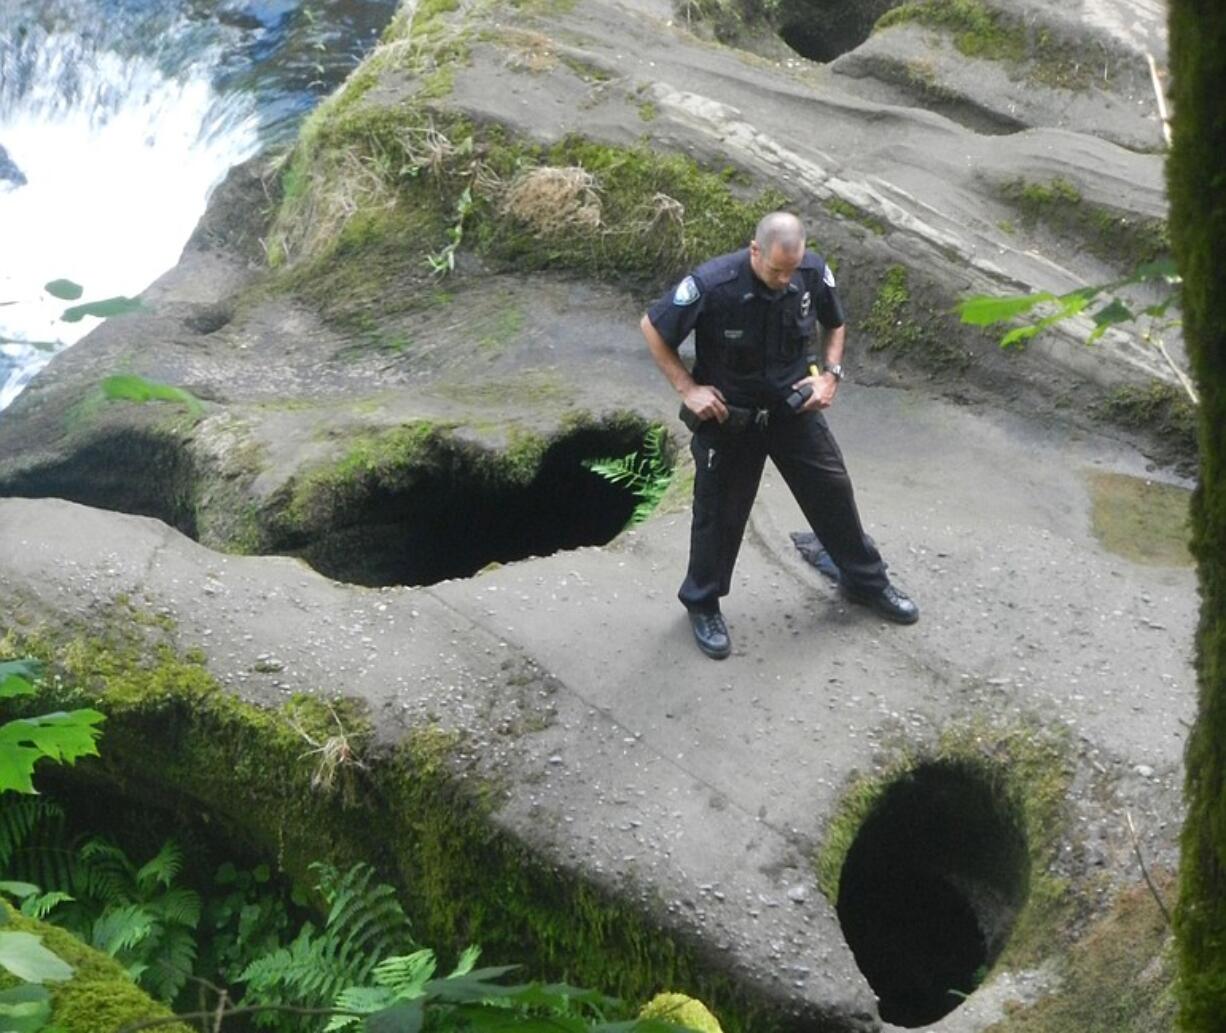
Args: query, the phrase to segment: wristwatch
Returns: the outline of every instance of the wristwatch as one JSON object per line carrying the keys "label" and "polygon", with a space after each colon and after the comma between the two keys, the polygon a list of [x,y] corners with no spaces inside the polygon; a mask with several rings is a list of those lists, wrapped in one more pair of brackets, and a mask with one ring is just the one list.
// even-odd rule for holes
{"label": "wristwatch", "polygon": [[835,363],[830,365],[825,366],[823,372],[833,375],[837,382],[841,382],[844,378],[844,371],[843,366],[839,363]]}

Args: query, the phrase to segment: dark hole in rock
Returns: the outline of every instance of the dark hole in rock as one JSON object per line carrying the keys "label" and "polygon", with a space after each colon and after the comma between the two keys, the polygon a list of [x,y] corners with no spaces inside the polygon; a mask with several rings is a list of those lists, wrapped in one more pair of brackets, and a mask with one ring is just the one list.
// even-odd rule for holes
{"label": "dark hole in rock", "polygon": [[889,787],[861,828],[843,864],[837,907],[840,922],[858,965],[878,997],[882,1020],[911,1028],[930,1024],[955,1009],[982,980],[1003,949],[1028,892],[1029,862],[1025,837],[1015,812],[986,770],[950,763],[923,765]]}
{"label": "dark hole in rock", "polygon": [[21,473],[0,485],[0,494],[34,498],[54,497],[102,509],[158,518],[190,537],[197,537],[195,498],[196,476],[191,456],[180,441],[168,435],[145,430],[123,429],[99,435],[65,458]]}
{"label": "dark hole in rock", "polygon": [[446,447],[399,483],[373,482],[335,509],[335,518],[304,542],[300,533],[272,543],[269,551],[295,554],[332,579],[368,586],[421,585],[471,576],[489,564],[551,554],[557,551],[610,542],[625,526],[637,503],[634,494],[582,466],[585,459],[620,457],[643,447],[643,428],[581,430],[559,439],[546,448],[534,477],[521,481],[500,472],[499,462],[461,445]]}
{"label": "dark hole in rock", "polygon": [[899,5],[903,0],[782,0],[776,20],[779,36],[795,51],[805,57],[818,62],[829,62],[856,48],[868,38],[878,19],[889,10]]}
{"label": "dark hole in rock", "polygon": [[228,306],[219,304],[203,304],[194,307],[193,311],[183,320],[185,326],[197,334],[206,335],[213,333],[229,324],[233,317],[233,312]]}

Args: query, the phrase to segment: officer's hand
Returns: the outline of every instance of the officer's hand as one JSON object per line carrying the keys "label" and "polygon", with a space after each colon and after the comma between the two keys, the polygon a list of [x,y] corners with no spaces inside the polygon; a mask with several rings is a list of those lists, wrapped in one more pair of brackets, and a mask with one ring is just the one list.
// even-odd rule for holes
{"label": "officer's hand", "polygon": [[807,386],[811,389],[811,393],[802,407],[800,411],[813,411],[829,408],[832,404],[838,388],[838,380],[832,375],[823,373],[815,377],[810,376],[798,381],[793,386],[794,390]]}
{"label": "officer's hand", "polygon": [[713,419],[721,423],[727,419],[728,411],[722,394],[718,388],[706,385],[695,385],[683,395],[683,403],[690,411],[703,420]]}

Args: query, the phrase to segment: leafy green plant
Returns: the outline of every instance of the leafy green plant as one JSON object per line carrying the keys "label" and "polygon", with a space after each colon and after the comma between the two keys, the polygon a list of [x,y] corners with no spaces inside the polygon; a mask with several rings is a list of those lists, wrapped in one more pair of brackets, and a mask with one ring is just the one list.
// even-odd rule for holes
{"label": "leafy green plant", "polygon": [[[80,757],[97,753],[95,742],[103,715],[89,709],[12,720],[0,726],[0,792],[36,793],[32,781],[34,765],[43,758],[70,764]],[[46,1027],[51,1015],[51,996],[43,983],[70,980],[74,969],[42,944],[40,935],[3,929],[0,933],[0,967],[22,981],[16,986],[0,991],[0,1029],[17,1033],[36,1033]],[[5,806],[0,813],[0,850],[10,855],[22,836],[52,807],[20,801],[23,806]],[[0,699],[33,695],[42,667],[32,660],[0,662]],[[48,898],[39,894],[37,886],[6,881],[0,889],[25,901],[33,900],[29,914],[46,906]],[[8,910],[0,904],[0,927],[8,923]]]}
{"label": "leafy green plant", "polygon": [[202,413],[203,406],[199,399],[184,389],[153,381],[137,375],[125,374],[111,376],[104,379],[101,386],[104,397],[110,400],[127,400],[142,404],[151,401],[165,401],[183,404],[193,416]]}
{"label": "leafy green plant", "polygon": [[[327,1007],[345,988],[368,983],[380,959],[414,946],[409,925],[392,887],[376,881],[373,868],[361,863],[342,873],[330,865],[316,863],[312,867],[319,877],[318,887],[330,909],[321,930],[308,922],[290,944],[250,963],[239,978],[246,983],[245,1004],[293,1006],[312,1008]],[[263,1014],[255,1021],[268,1025],[274,1023],[281,1029],[302,1028],[274,1012]]]}
{"label": "leafy green plant", "polygon": [[474,969],[480,950],[472,946],[463,953],[456,968],[445,978],[434,978],[436,963],[434,952],[426,948],[405,956],[392,956],[380,962],[372,971],[373,985],[349,987],[336,996],[335,1006],[339,1013],[325,1026],[325,1033],[352,1029],[362,1023],[364,1030],[409,1033],[426,1028],[441,1031],[496,1031],[510,1029],[548,1033],[560,1030],[591,1033],[674,1033],[681,1028],[657,1019],[607,1021],[607,1015],[625,1010],[621,1002],[597,992],[563,984],[547,985],[536,983],[508,986],[496,981],[519,967],[515,965]]}
{"label": "leafy green plant", "polygon": [[201,908],[200,896],[191,889],[174,885],[183,865],[183,852],[176,843],[168,840],[147,864],[136,866],[120,847],[98,836],[78,845],[68,841],[61,812],[49,807],[38,824],[30,823],[24,842],[9,841],[14,850],[3,871],[26,880],[0,883],[0,889],[20,899],[22,912],[54,923],[123,964],[130,976],[152,995],[170,1004],[179,993],[193,970]]}
{"label": "leafy green plant", "polygon": [[[103,318],[130,313],[143,307],[140,300],[123,296],[115,296],[68,307],[61,314],[59,319],[73,324],[88,316]],[[59,300],[75,301],[85,293],[81,286],[67,279],[56,279],[45,284],[43,289],[53,297]],[[26,345],[43,350],[53,350],[59,342],[51,341],[32,341],[7,337],[0,335],[0,344],[11,343]],[[16,302],[5,301],[1,305],[8,305]]]}
{"label": "leafy green plant", "polygon": [[[1141,336],[1156,346],[1194,404],[1199,401],[1194,386],[1173,360],[1162,339],[1160,330],[1175,323],[1160,323],[1171,309],[1179,305],[1181,280],[1173,260],[1164,259],[1140,265],[1130,276],[1102,284],[1088,286],[1059,295],[1046,291],[1010,296],[977,295],[968,297],[959,302],[955,310],[964,324],[984,326],[1008,322],[1024,317],[1031,319],[1005,333],[1000,340],[1001,347],[1009,347],[1033,338],[1044,330],[1064,320],[1085,314],[1095,323],[1086,343],[1092,343],[1114,326],[1138,322],[1144,317],[1152,321]],[[1161,284],[1168,288],[1167,296],[1135,312],[1119,295],[1124,288],[1146,284]],[[1047,309],[1046,314],[1036,319],[1030,318],[1035,309]],[[1092,306],[1101,301],[1100,307],[1090,312]]]}
{"label": "leafy green plant", "polygon": [[[36,793],[32,780],[34,766],[39,760],[49,759],[59,763],[72,764],[82,756],[97,755],[96,740],[101,733],[97,727],[104,719],[103,714],[91,709],[80,709],[69,712],[62,711],[11,720],[0,726],[0,792],[11,790],[23,793]],[[0,699],[28,696],[35,694],[35,682],[42,672],[39,663],[28,660],[0,662]]]}
{"label": "leafy green plant", "polygon": [[[196,969],[224,985],[236,985],[251,960],[277,951],[290,936],[291,917],[285,894],[277,890],[269,865],[262,864],[250,869],[241,868],[230,862],[225,862],[215,871],[213,893],[206,896],[200,928],[202,946]],[[295,894],[291,903],[305,907],[306,899]]]}
{"label": "leafy green plant", "polygon": [[442,276],[455,270],[455,254],[463,240],[464,232],[464,221],[472,210],[474,203],[471,187],[466,187],[456,202],[455,221],[447,230],[448,243],[438,252],[427,256],[427,262],[434,274]]}
{"label": "leafy green plant", "polygon": [[659,504],[672,480],[673,470],[665,453],[666,432],[662,425],[654,425],[645,434],[641,456],[637,450],[619,458],[603,458],[584,460],[583,466],[613,483],[625,487],[639,500],[626,526],[634,526],[644,522]]}

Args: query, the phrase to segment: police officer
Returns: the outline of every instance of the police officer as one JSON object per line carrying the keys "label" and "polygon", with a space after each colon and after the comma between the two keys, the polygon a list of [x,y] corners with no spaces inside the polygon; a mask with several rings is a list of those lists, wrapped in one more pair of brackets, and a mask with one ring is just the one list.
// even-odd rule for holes
{"label": "police officer", "polygon": [[[863,531],[843,457],[820,411],[833,403],[843,376],[844,316],[833,275],[821,257],[805,249],[803,227],[797,216],[777,211],[761,219],[749,248],[715,258],[697,268],[651,307],[640,323],[653,359],[683,400],[682,416],[694,432],[691,448],[696,468],[688,571],[678,595],[689,614],[698,649],[716,660],[728,656],[732,647],[719,602],[729,591],[735,562],[767,455],[781,473],[817,537],[840,569],[842,590],[847,597],[898,623],[913,623],[919,617],[917,605],[889,582],[879,553]],[[678,356],[678,347],[694,332],[696,360],[691,374]],[[823,370],[810,369],[809,353],[820,321]]]}

